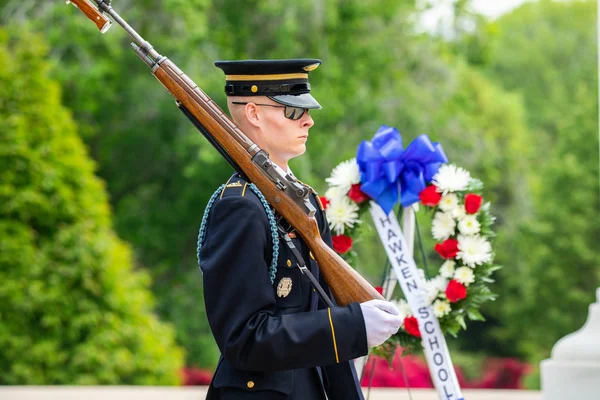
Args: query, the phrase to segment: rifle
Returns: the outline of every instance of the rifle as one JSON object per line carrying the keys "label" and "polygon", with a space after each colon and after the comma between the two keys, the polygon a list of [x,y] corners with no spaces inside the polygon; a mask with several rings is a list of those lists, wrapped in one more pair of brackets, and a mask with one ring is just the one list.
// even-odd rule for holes
{"label": "rifle", "polygon": [[71,0],[66,3],[72,3],[97,25],[103,34],[111,27],[106,13],[128,33],[133,40],[132,47],[140,59],[150,68],[152,73],[175,99],[178,107],[233,167],[257,186],[276,211],[296,229],[310,249],[338,304],[343,306],[353,302],[362,302],[374,299],[384,299],[380,294],[321,239],[317,223],[314,215],[316,210],[309,201],[311,189],[288,174],[284,176],[278,171],[270,160],[267,153],[250,140],[200,88],[172,62],[167,58],[161,55],[130,26],[121,17],[111,6],[111,0]]}

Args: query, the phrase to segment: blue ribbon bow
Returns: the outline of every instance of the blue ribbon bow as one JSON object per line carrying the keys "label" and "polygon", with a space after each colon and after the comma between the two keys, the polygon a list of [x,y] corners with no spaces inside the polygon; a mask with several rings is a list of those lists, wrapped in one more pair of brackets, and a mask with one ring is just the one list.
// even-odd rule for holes
{"label": "blue ribbon bow", "polygon": [[400,188],[400,202],[404,208],[419,201],[419,194],[426,186],[426,182],[431,181],[441,164],[449,162],[440,144],[431,142],[427,135],[420,135],[404,149],[402,145],[402,137],[396,128],[383,125],[378,130],[371,141],[364,141],[358,146],[356,159],[361,173],[361,190],[377,202],[387,214],[391,211],[394,205],[398,203],[398,192]]}

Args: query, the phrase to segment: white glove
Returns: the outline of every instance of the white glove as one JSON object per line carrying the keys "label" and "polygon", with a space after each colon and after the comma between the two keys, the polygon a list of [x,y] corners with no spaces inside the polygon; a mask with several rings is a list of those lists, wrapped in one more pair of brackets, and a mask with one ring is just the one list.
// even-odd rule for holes
{"label": "white glove", "polygon": [[398,331],[403,322],[400,316],[400,312],[395,305],[387,301],[379,300],[371,300],[360,304],[365,324],[367,337],[367,343],[369,347],[375,347],[384,343],[387,339]]}

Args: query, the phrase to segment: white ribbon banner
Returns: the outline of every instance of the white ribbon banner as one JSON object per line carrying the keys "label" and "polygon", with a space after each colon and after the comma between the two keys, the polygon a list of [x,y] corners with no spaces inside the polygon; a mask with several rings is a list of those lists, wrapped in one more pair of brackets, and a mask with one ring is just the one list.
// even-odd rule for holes
{"label": "white ribbon banner", "polygon": [[461,391],[445,340],[438,321],[433,312],[432,306],[427,304],[426,297],[425,283],[419,272],[412,255],[412,250],[408,246],[397,219],[393,213],[386,215],[382,208],[374,202],[371,202],[370,213],[396,277],[401,287],[413,314],[417,319],[422,338],[422,343],[432,379],[441,399],[446,400],[464,400]]}

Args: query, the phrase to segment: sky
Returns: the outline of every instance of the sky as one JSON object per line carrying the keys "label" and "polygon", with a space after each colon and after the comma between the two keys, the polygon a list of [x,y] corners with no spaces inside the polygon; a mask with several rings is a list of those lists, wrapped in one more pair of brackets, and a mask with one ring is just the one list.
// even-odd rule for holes
{"label": "sky", "polygon": [[495,18],[525,2],[525,0],[473,0],[472,3],[474,9],[479,12],[490,17],[491,18]]}
{"label": "sky", "polygon": [[[473,10],[487,16],[491,19],[494,19],[528,1],[533,1],[531,0],[472,0],[471,5],[472,3]],[[423,14],[420,21],[422,26],[428,31],[436,31],[439,27],[440,22],[443,22],[447,18],[451,18],[452,14],[450,5],[453,0],[435,0],[438,4],[437,6]]]}

